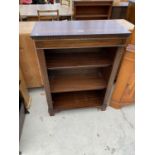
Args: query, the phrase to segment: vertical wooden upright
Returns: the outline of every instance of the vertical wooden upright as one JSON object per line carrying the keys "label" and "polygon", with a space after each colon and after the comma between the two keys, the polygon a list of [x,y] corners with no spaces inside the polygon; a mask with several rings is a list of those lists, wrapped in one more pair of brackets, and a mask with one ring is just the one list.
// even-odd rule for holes
{"label": "vertical wooden upright", "polygon": [[48,111],[51,116],[55,115],[54,114],[53,108],[52,99],[50,91],[50,87],[48,86],[50,86],[49,81],[47,74],[47,69],[45,60],[44,51],[45,50],[39,49],[38,48],[37,53],[40,64],[41,72],[43,80],[43,82],[46,94],[46,97],[48,105]]}
{"label": "vertical wooden upright", "polygon": [[109,100],[108,100],[112,92],[112,89],[114,82],[118,69],[123,53],[124,49],[123,47],[119,47],[116,53],[115,59],[114,62],[112,69],[112,70],[108,83],[107,89],[104,100],[103,105],[102,111],[103,109],[104,111],[106,106],[107,107],[109,103]]}

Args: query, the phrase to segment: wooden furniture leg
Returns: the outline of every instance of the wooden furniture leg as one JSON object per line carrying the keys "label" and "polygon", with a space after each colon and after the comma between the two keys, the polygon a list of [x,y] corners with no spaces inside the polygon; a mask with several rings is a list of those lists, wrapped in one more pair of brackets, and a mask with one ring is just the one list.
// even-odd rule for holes
{"label": "wooden furniture leg", "polygon": [[117,72],[123,53],[124,49],[125,48],[121,47],[119,48],[118,48],[115,58],[112,70],[108,84],[107,90],[105,96],[103,104],[101,109],[104,110],[105,110],[108,105],[109,100],[111,93],[114,82]]}
{"label": "wooden furniture leg", "polygon": [[50,116],[54,116],[53,106],[52,101],[52,97],[50,91],[50,87],[48,86],[50,86],[47,74],[47,69],[46,65],[45,60],[44,50],[40,49],[36,51],[38,52],[37,53],[40,64],[41,72],[43,80],[45,90],[46,94],[46,97],[48,105],[48,111],[50,115]]}

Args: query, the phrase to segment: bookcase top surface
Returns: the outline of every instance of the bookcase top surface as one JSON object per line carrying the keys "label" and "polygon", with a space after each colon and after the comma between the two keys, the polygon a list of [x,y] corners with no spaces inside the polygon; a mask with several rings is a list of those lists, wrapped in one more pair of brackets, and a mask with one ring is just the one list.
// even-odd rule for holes
{"label": "bookcase top surface", "polygon": [[131,32],[124,26],[114,20],[86,20],[84,21],[40,21],[35,24],[32,31],[31,36],[33,39],[42,38],[47,38],[45,37],[52,38],[63,38],[68,37],[87,36],[114,36],[116,35],[122,37],[120,36],[124,36],[128,37],[129,36]]}

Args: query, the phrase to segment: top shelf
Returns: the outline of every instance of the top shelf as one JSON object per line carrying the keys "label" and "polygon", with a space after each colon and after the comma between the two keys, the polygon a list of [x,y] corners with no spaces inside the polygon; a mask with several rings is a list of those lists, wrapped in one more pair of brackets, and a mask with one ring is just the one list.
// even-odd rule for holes
{"label": "top shelf", "polygon": [[54,55],[51,51],[51,54],[47,56],[47,67],[49,70],[62,69],[80,68],[88,68],[103,67],[107,67],[112,65],[112,60],[105,56],[105,53],[96,52],[86,53],[88,52],[82,53],[54,53]]}

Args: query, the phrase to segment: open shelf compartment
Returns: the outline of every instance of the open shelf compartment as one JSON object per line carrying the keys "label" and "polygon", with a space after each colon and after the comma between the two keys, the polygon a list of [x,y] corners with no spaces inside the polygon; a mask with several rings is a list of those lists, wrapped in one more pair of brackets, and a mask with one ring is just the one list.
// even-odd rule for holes
{"label": "open shelf compartment", "polygon": [[51,50],[47,50],[46,53],[46,57],[47,69],[52,70],[59,69],[63,69],[80,68],[85,68],[102,67],[106,67],[112,65],[113,59],[113,55],[110,55],[109,49],[95,48],[90,49],[86,48],[87,49],[75,49]]}
{"label": "open shelf compartment", "polygon": [[54,110],[58,110],[73,109],[78,108],[95,107],[101,107],[102,105],[105,93],[105,90],[99,91],[100,90],[96,91],[89,91],[73,92],[61,93],[53,94],[52,96],[53,102],[53,106]]}
{"label": "open shelf compartment", "polygon": [[107,87],[107,79],[104,73],[103,69],[99,69],[95,68],[97,69],[81,69],[83,70],[78,69],[60,70],[53,71],[49,73],[49,77],[51,93],[69,92],[78,91],[96,90],[101,90]]}

